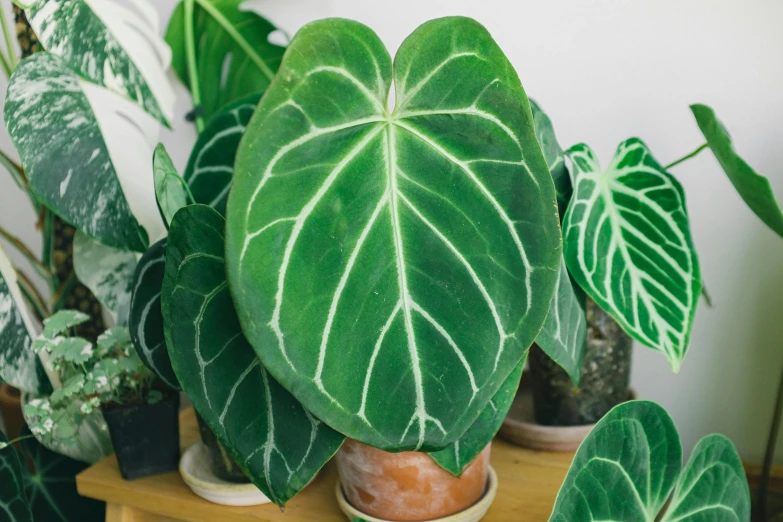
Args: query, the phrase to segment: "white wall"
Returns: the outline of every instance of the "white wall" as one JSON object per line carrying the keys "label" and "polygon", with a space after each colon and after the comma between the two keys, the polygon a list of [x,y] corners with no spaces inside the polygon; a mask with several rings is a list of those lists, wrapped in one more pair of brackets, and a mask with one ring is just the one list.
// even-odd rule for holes
{"label": "white wall", "polygon": [[[606,165],[619,142],[634,135],[643,138],[663,164],[692,151],[703,142],[687,105],[697,101],[713,105],[734,136],[738,148],[759,171],[767,175],[783,200],[783,59],[783,33],[779,28],[783,15],[783,1],[769,0],[399,0],[390,3],[364,0],[252,0],[253,5],[291,34],[312,19],[336,16],[354,18],[373,27],[393,52],[418,24],[434,17],[456,14],[472,16],[487,26],[513,62],[528,93],[537,100],[552,118],[562,145],[589,142]],[[663,356],[638,346],[635,355],[633,383],[640,397],[659,401],[672,413],[688,449],[707,432],[722,432],[733,439],[745,459],[758,460],[762,453],[778,376],[783,362],[783,241],[764,227],[746,208],[708,151],[697,159],[673,170],[685,186],[696,246],[700,254],[704,278],[715,305],[712,310],[702,304],[697,315],[690,351],[679,375],[672,374]],[[35,244],[34,218],[10,180],[0,177],[0,222]],[[176,134],[164,138],[182,166],[194,135],[183,125]],[[155,0],[160,13],[167,18],[176,0]],[[0,147],[9,151],[7,138],[1,138]],[[783,444],[779,444],[779,462],[783,462]]]}

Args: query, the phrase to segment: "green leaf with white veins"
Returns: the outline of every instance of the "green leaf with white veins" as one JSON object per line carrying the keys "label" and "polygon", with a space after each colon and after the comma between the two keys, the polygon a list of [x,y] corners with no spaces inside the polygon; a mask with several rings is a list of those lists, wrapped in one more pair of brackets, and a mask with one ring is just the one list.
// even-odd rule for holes
{"label": "green leaf with white veins", "polygon": [[171,61],[171,51],[159,36],[159,22],[155,7],[146,0],[133,0],[133,10],[116,0],[37,0],[25,11],[31,26],[45,50],[62,58],[79,76],[92,83],[107,88],[137,104],[158,121],[169,126],[173,118],[175,95],[166,73]]}
{"label": "green leaf with white veins", "polygon": [[2,520],[9,522],[34,522],[24,488],[24,482],[26,471],[22,466],[22,462],[15,448],[8,445],[8,440],[4,433],[0,430],[0,484],[4,485],[0,489],[0,512],[3,516]]}
{"label": "green leaf with white veins", "polygon": [[166,233],[156,206],[150,160],[160,126],[133,103],[108,90],[83,81],[59,58],[49,53],[35,53],[16,68],[10,80],[4,112],[6,126],[18,152],[34,193],[48,207],[66,221],[93,238],[109,246],[120,249],[143,251],[150,240],[154,242]]}
{"label": "green leaf with white veins", "polygon": [[180,389],[179,383],[173,370],[165,342],[163,320],[161,309],[161,292],[165,271],[166,239],[163,239],[153,245],[139,260],[134,277],[129,323],[130,334],[134,347],[143,363],[171,388]]}
{"label": "green leaf with white veins", "polygon": [[580,287],[622,326],[627,333],[646,346],[664,353],[674,371],[678,371],[688,347],[693,320],[702,285],[698,260],[691,237],[683,190],[679,182],[663,169],[640,140],[633,138],[620,144],[610,167],[603,173],[592,150],[584,144],[573,147],[566,153],[571,161],[575,190],[563,222],[564,252],[569,272]]}
{"label": "green leaf with white veins", "polygon": [[185,182],[179,174],[162,142],[155,149],[153,156],[153,167],[155,190],[157,205],[165,224],[167,228],[177,211],[188,204],[188,193]]}
{"label": "green leaf with white veins", "polygon": [[243,335],[229,291],[224,268],[224,219],[215,210],[203,205],[191,205],[179,211],[172,222],[167,247],[162,302],[166,341],[174,370],[184,390],[199,413],[249,478],[272,501],[281,506],[307,485],[324,464],[336,453],[345,438],[304,409],[299,402],[267,373]]}
{"label": "green leaf with white veins", "polygon": [[196,202],[206,204],[214,208],[221,214],[225,215],[227,199],[233,175],[235,158],[240,141],[261,95],[257,93],[241,99],[227,106],[212,118],[200,134],[191,154],[184,176]]}
{"label": "green leaf with white veins", "polygon": [[[556,500],[550,522],[685,522],[750,522],[750,498],[748,484],[739,456],[730,440],[721,435],[709,435],[697,444],[686,467],[682,470],[682,450],[679,435],[668,413],[657,404],[645,401],[631,401],[617,406],[600,421],[580,446]],[[662,519],[660,513],[671,495],[671,500]]]}
{"label": "green leaf with white veins", "polygon": [[[300,31],[290,45],[277,76],[261,100],[240,144],[228,207],[227,274],[245,334],[269,371],[318,417],[345,435],[383,449],[437,451],[457,441],[472,425],[518,363],[543,324],[557,279],[561,243],[553,184],[533,130],[531,111],[516,72],[483,26],[468,18],[444,18],[424,24],[403,42],[394,64],[375,32],[356,22],[334,19],[312,23]],[[387,113],[387,94],[395,81],[397,108]]]}
{"label": "green leaf with white veins", "polygon": [[434,461],[448,471],[456,476],[460,475],[465,469],[495,437],[510,409],[518,389],[527,358],[526,355],[509,376],[496,394],[489,402],[476,421],[458,441],[444,449],[430,454]]}
{"label": "green leaf with white veins", "polygon": [[138,256],[133,253],[112,248],[102,244],[82,233],[77,231],[74,237],[73,248],[74,270],[78,278],[95,296],[111,315],[116,325],[127,325],[133,278]]}
{"label": "green leaf with white veins", "polygon": [[34,325],[28,313],[18,286],[15,268],[0,247],[0,378],[9,384],[22,390],[38,393],[46,393],[52,389],[32,347],[34,331]]}
{"label": "green leaf with white veins", "polygon": [[[285,48],[270,42],[268,37],[278,29],[267,20],[256,13],[243,8],[244,0],[196,0],[194,8],[194,36],[196,47],[197,78],[200,86],[201,102],[205,116],[208,120],[227,104],[251,94],[264,90],[271,82],[281,61]],[[189,85],[190,81],[187,69],[184,6],[181,1],[171,16],[165,39],[173,51],[172,67],[184,84]]]}

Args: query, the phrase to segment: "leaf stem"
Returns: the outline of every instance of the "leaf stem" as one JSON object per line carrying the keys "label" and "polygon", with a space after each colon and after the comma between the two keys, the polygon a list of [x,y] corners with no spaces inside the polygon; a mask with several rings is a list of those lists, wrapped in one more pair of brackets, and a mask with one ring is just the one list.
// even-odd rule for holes
{"label": "leaf stem", "polygon": [[52,274],[49,268],[40,260],[33,253],[30,248],[26,246],[23,242],[11,234],[0,226],[0,237],[4,238],[32,264],[44,277],[50,277]]}
{"label": "leaf stem", "polygon": [[200,87],[198,77],[194,30],[194,0],[184,0],[185,36],[186,58],[189,81],[193,104],[195,109],[195,123],[198,133],[202,132],[204,128],[204,119],[199,108],[201,104]]}
{"label": "leaf stem", "polygon": [[5,42],[8,54],[7,58],[10,66],[11,74],[16,67],[18,63],[15,54],[10,31],[7,21],[6,15],[4,9],[0,9],[0,23],[2,23],[2,29]]}
{"label": "leaf stem", "polygon": [[51,297],[52,310],[56,312],[62,309],[65,303],[66,298],[77,281],[75,274],[76,273],[72,271],[67,278]]}
{"label": "leaf stem", "polygon": [[23,295],[29,303],[37,319],[42,323],[45,318],[49,317],[49,312],[47,308],[46,302],[37,290],[25,273],[17,269],[18,285]]}
{"label": "leaf stem", "polygon": [[34,437],[35,436],[31,434],[29,435],[21,436],[15,439],[11,440],[6,443],[0,443],[0,450],[2,450],[8,447],[16,444],[24,440],[29,439]]}
{"label": "leaf stem", "polygon": [[665,171],[684,162],[696,156],[706,148],[709,146],[705,143],[699,147],[695,150],[687,155],[675,161],[664,167]]}

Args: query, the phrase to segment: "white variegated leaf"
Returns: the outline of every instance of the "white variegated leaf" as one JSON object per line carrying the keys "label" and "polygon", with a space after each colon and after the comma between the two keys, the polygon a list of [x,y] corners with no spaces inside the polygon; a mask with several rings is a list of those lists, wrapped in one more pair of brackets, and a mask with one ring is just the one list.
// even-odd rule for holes
{"label": "white variegated leaf", "polygon": [[171,51],[159,35],[159,22],[153,6],[145,0],[132,0],[135,10],[125,6],[116,0],[36,0],[26,11],[29,21],[45,50],[59,56],[80,76],[90,82],[104,87],[136,103],[161,123],[170,125],[173,118],[175,97],[166,73],[171,61]]}
{"label": "white variegated leaf", "polygon": [[132,285],[137,259],[136,254],[111,248],[100,243],[82,233],[77,231],[74,237],[73,250],[75,272],[78,278],[95,296],[100,302],[111,314],[116,325],[123,326],[127,324],[130,305]]}
{"label": "white variegated leaf", "polygon": [[130,101],[106,89],[84,81],[74,74],[62,60],[49,53],[36,53],[17,67],[10,81],[4,113],[6,125],[19,154],[33,190],[41,201],[66,221],[102,243],[121,249],[144,251],[148,243],[165,236],[165,229],[156,206],[151,159],[160,129],[158,123]]}
{"label": "white variegated leaf", "polygon": [[620,144],[612,163],[606,171],[602,171],[593,151],[585,145],[577,145],[566,152],[572,164],[574,192],[563,222],[564,252],[569,271],[578,284],[633,337],[645,345],[665,354],[674,371],[678,371],[687,349],[696,307],[701,290],[699,263],[691,238],[683,190],[679,183],[659,165],[642,141],[634,138]]}

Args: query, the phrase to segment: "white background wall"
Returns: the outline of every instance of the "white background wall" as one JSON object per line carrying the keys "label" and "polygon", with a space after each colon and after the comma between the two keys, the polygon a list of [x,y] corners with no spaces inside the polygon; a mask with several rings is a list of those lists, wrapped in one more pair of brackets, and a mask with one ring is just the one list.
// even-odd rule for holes
{"label": "white background wall", "polygon": [[[552,119],[562,146],[587,141],[606,165],[618,143],[634,135],[643,138],[664,165],[704,143],[687,106],[693,102],[712,104],[733,135],[739,151],[761,172],[767,175],[783,200],[783,30],[783,1],[774,0],[398,0],[390,3],[366,0],[252,0],[253,6],[293,35],[302,25],[314,19],[336,16],[356,19],[374,28],[393,52],[415,27],[430,18],[456,14],[472,16],[487,26],[516,67],[528,94],[539,102]],[[688,449],[707,432],[722,432],[733,439],[745,460],[760,460],[777,381],[783,361],[783,240],[765,228],[746,208],[708,151],[693,161],[672,170],[685,186],[695,243],[700,256],[704,278],[715,305],[712,310],[700,304],[689,354],[679,375],[672,374],[662,355],[638,346],[635,353],[633,384],[640,397],[660,402],[673,416]],[[0,223],[38,248],[39,240],[27,202],[7,177],[0,176]],[[193,131],[183,124],[163,138],[181,167],[185,163],[193,137]],[[162,16],[167,19],[177,0],[153,0]],[[0,148],[11,150],[3,129]],[[180,116],[188,105],[181,89]],[[780,441],[778,462],[783,462],[783,445]]]}

